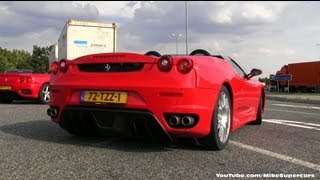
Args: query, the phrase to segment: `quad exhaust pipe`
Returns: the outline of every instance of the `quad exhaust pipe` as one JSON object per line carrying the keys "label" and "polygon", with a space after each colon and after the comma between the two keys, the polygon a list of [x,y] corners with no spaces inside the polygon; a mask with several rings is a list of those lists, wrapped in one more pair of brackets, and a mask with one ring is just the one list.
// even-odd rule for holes
{"label": "quad exhaust pipe", "polygon": [[184,116],[181,120],[181,124],[184,126],[192,126],[194,124],[195,120],[192,116]]}
{"label": "quad exhaust pipe", "polygon": [[56,117],[58,114],[58,110],[55,108],[49,108],[47,111],[47,115],[51,117]]}
{"label": "quad exhaust pipe", "polygon": [[188,127],[193,126],[196,122],[196,121],[195,117],[188,115],[171,115],[173,116],[169,116],[167,120],[169,124],[170,125],[174,127]]}
{"label": "quad exhaust pipe", "polygon": [[174,126],[178,126],[180,123],[180,117],[178,116],[171,116],[169,119],[169,121],[170,125]]}

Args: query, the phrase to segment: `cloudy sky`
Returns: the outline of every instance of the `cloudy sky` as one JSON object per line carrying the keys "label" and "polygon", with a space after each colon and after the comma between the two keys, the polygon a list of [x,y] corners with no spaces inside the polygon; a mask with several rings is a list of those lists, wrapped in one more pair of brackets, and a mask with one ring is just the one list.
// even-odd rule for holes
{"label": "cloudy sky", "polygon": [[[273,2],[269,1],[263,2],[221,2],[217,1],[213,2],[188,1],[188,39],[189,53],[195,49],[204,49],[213,54],[231,55],[247,72],[252,68],[261,68],[265,73],[260,77],[266,77],[280,69],[284,64],[307,61],[319,61],[320,57],[320,45],[320,2]],[[175,38],[170,33],[181,33],[182,37],[178,39],[178,45],[179,53],[186,53],[185,26],[185,2],[151,1],[110,1],[106,2],[84,1],[42,1],[36,2],[0,1],[0,47],[10,49],[22,49],[32,52],[33,45],[44,46],[49,46],[57,41],[66,20],[71,19],[77,19],[107,21],[112,21],[118,23],[118,47],[118,51],[132,51],[143,53],[154,49],[162,54],[174,54],[176,50]]]}

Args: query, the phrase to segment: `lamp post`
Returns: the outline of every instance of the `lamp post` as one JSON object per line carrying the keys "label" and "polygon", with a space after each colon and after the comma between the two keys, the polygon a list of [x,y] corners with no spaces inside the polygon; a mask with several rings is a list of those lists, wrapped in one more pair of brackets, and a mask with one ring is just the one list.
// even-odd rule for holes
{"label": "lamp post", "polygon": [[[320,44],[318,43],[314,44],[317,46],[320,46]],[[320,60],[320,57],[319,58]]]}
{"label": "lamp post", "polygon": [[185,25],[186,27],[185,26],[186,34],[186,55],[188,55],[188,10],[187,1],[185,1],[185,20],[186,20]]}
{"label": "lamp post", "polygon": [[[315,93],[320,92],[320,86],[319,85],[317,86],[316,84],[315,89]],[[314,44],[317,46],[320,46],[320,44],[318,43]],[[320,56],[319,59],[320,61]]]}
{"label": "lamp post", "polygon": [[178,54],[178,38],[183,36],[181,35],[183,34],[175,34],[173,33],[171,34],[174,38],[175,36],[176,42],[176,54]]}

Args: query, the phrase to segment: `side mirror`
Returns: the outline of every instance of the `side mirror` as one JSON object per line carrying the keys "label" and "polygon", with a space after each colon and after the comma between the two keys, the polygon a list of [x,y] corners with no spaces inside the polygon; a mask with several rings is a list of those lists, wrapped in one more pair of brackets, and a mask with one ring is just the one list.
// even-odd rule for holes
{"label": "side mirror", "polygon": [[257,76],[261,74],[262,74],[262,70],[258,69],[252,69],[250,73],[244,77],[248,78],[246,79],[251,79],[252,77]]}

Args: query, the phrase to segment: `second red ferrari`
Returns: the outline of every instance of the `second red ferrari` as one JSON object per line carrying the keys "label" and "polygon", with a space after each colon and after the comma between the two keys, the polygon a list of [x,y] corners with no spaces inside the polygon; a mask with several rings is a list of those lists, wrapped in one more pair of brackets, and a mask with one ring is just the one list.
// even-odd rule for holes
{"label": "second red ferrari", "polygon": [[13,69],[3,72],[5,73],[0,73],[0,102],[10,103],[14,100],[23,100],[21,99],[36,100],[43,104],[47,104],[50,98],[49,90],[50,74],[48,73],[42,73],[38,72],[28,69]]}

